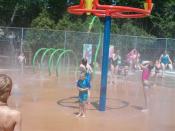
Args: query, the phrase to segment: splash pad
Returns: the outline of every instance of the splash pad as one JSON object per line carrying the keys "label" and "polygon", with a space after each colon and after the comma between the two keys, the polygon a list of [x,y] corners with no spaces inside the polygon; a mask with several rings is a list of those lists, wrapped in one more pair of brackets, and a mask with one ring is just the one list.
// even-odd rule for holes
{"label": "splash pad", "polygon": [[108,56],[109,52],[110,34],[111,22],[111,18],[142,18],[150,15],[152,8],[152,0],[145,0],[145,8],[143,9],[131,7],[124,6],[106,5],[101,5],[99,4],[99,0],[80,0],[80,1],[79,5],[76,5],[68,7],[68,12],[72,14],[78,15],[82,15],[86,13],[88,15],[92,14],[99,17],[104,17],[105,19],[104,32],[103,51],[102,61],[101,86],[100,94],[99,109],[101,111],[105,111],[106,105],[106,93],[107,83],[108,65]]}
{"label": "splash pad", "polygon": [[[77,80],[78,72],[78,66],[79,62],[77,57],[75,53],[71,50],[67,49],[46,48],[39,48],[35,53],[32,62],[33,71],[36,72],[40,71],[39,72],[39,79],[41,80],[48,79],[48,76],[51,76],[56,75],[57,82],[68,81],[66,82],[70,84],[65,84],[64,86],[69,88],[74,86],[75,81]],[[60,84],[59,82],[58,84]]]}
{"label": "splash pad", "polygon": [[[62,49],[48,48],[41,48],[37,50],[34,55],[32,62],[33,71],[35,71],[36,67],[36,63],[37,59],[41,70],[44,65],[44,62],[46,59],[47,63],[47,69],[50,76],[52,74],[52,70],[54,70],[51,68],[55,68],[57,78],[59,74],[59,65],[61,61],[61,58],[62,60],[64,56],[68,54],[69,56],[69,54],[73,55],[73,58],[75,62],[75,66],[78,67],[78,60],[76,54],[71,50]],[[55,63],[56,65],[57,66],[53,67],[54,57],[56,57],[55,59]],[[39,57],[40,55],[40,59]],[[47,55],[47,59],[46,57]],[[68,62],[69,63],[69,59]],[[71,65],[67,65],[69,66]],[[41,60],[38,60],[39,59]],[[76,69],[77,71],[77,68]]]}

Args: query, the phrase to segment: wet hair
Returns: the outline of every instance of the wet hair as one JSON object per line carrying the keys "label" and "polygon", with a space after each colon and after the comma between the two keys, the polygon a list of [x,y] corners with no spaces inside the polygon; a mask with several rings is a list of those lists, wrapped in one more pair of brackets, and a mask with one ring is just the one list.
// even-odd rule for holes
{"label": "wet hair", "polygon": [[148,66],[149,70],[151,70],[155,67],[152,65],[150,65]]}
{"label": "wet hair", "polygon": [[154,68],[153,62],[150,62],[148,66],[148,69],[151,70]]}
{"label": "wet hair", "polygon": [[164,50],[163,54],[167,54],[169,52],[166,50]]}
{"label": "wet hair", "polygon": [[83,58],[82,61],[81,61],[84,66],[88,65],[87,64],[87,59],[85,58]]}
{"label": "wet hair", "polygon": [[0,101],[4,102],[5,103],[6,103],[11,91],[12,87],[12,80],[8,75],[4,74],[0,74]]}

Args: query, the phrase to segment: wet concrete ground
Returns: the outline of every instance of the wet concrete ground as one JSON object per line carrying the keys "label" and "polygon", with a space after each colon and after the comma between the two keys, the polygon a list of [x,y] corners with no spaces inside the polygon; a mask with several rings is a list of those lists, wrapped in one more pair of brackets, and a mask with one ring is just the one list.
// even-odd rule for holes
{"label": "wet concrete ground", "polygon": [[[94,131],[139,131],[175,131],[175,88],[169,88],[164,86],[160,86],[160,84],[157,86],[146,90],[147,94],[148,104],[148,111],[144,112],[140,110],[144,105],[144,101],[143,92],[141,87],[141,83],[137,77],[130,79],[132,80],[121,79],[117,81],[113,84],[109,83],[107,91],[107,103],[105,112],[100,112],[98,108],[100,80],[97,76],[93,82],[93,87],[91,93],[91,103],[92,104],[88,105],[87,116],[86,118],[77,118],[76,114],[78,111],[78,106],[77,97],[78,93],[76,88],[74,84],[75,82],[74,78],[64,78],[56,79],[56,77],[51,77],[45,76],[41,79],[40,75],[36,74],[29,73],[26,75],[21,76],[17,73],[11,72],[7,72],[13,79],[14,83],[16,86],[13,93],[9,100],[9,104],[11,107],[21,111],[23,120],[22,125],[22,130],[25,131]],[[17,88],[19,89],[17,92]]]}

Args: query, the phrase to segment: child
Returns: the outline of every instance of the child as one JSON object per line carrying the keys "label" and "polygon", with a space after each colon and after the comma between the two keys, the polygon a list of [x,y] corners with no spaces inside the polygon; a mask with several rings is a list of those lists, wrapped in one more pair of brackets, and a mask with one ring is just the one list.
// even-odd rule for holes
{"label": "child", "polygon": [[156,86],[158,75],[159,77],[160,71],[162,68],[160,61],[161,60],[156,60],[154,65],[155,71],[154,78],[155,76],[154,85],[155,86]]}
{"label": "child", "polygon": [[86,111],[86,105],[87,101],[90,96],[90,92],[91,84],[90,85],[91,77],[92,69],[88,63],[87,64],[87,59],[85,59],[83,58],[80,65],[80,77],[77,83],[78,88],[79,92],[79,103],[80,101],[79,107],[80,111],[78,115],[76,116],[80,116],[85,117]]}
{"label": "child", "polygon": [[111,65],[111,80],[112,84],[115,84],[115,79],[116,81],[115,76],[115,75],[120,73],[120,68],[119,68],[121,65],[121,58],[119,50],[116,50],[115,48],[113,55],[112,56],[111,63],[110,67]]}
{"label": "child", "polygon": [[85,77],[87,82],[88,92],[88,104],[90,104],[90,95],[91,83],[92,75],[93,71],[91,66],[88,64],[87,59],[83,59],[81,65],[80,63],[80,67],[87,69],[86,70],[86,76]]}
{"label": "child", "polygon": [[19,64],[27,63],[26,62],[26,57],[25,59],[24,53],[20,53],[20,55],[18,57]]}
{"label": "child", "polygon": [[172,71],[173,68],[172,63],[172,62],[169,55],[165,49],[164,53],[160,56],[160,60],[159,58],[162,68],[162,77],[163,77],[165,70],[167,67]]}
{"label": "child", "polygon": [[151,70],[152,70],[154,66],[152,61],[148,61],[146,62],[141,65],[142,73],[142,83],[143,87],[150,87],[152,85],[149,81],[149,78],[151,74]]}
{"label": "child", "polygon": [[135,71],[139,66],[138,67],[140,59],[140,54],[134,47],[134,49],[130,51],[127,55],[127,60],[130,65],[131,70]]}
{"label": "child", "polygon": [[111,63],[111,71],[114,73],[112,74],[117,74],[119,70],[119,66],[121,65],[121,57],[119,53],[119,50],[118,50],[114,52],[112,56]]}
{"label": "child", "polygon": [[147,98],[145,90],[146,87],[151,87],[152,85],[152,84],[149,80],[149,78],[151,74],[151,70],[152,70],[154,66],[152,61],[148,61],[146,62],[141,65],[140,66],[142,70],[142,84],[144,96],[145,104],[145,108],[141,111],[147,111]]}
{"label": "child", "polygon": [[21,117],[20,112],[19,112],[15,110],[10,109],[7,104],[7,101],[10,95],[12,87],[12,81],[10,77],[4,74],[0,74],[0,130],[3,131],[21,131]]}
{"label": "child", "polygon": [[160,73],[160,71],[162,68],[160,61],[161,60],[156,60],[155,63],[155,78],[157,78],[159,73]]}
{"label": "child", "polygon": [[18,55],[18,60],[21,67],[21,73],[23,73],[24,64],[26,63],[26,58],[24,54],[25,53],[20,53],[19,57]]}
{"label": "child", "polygon": [[[112,59],[114,53],[114,49],[115,49],[113,45],[110,45],[109,50],[109,55],[108,64],[111,65]],[[110,66],[108,67],[109,69],[110,71]]]}

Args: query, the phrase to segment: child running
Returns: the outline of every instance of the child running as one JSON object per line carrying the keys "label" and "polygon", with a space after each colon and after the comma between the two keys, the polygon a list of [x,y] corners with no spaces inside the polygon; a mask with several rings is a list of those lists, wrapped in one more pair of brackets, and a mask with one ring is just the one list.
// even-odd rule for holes
{"label": "child running", "polygon": [[85,117],[86,115],[86,104],[90,96],[90,92],[91,84],[90,85],[91,77],[92,69],[90,65],[87,63],[87,59],[83,58],[80,65],[80,77],[77,83],[77,85],[79,92],[79,115],[78,113],[77,117],[82,116],[80,117]]}

